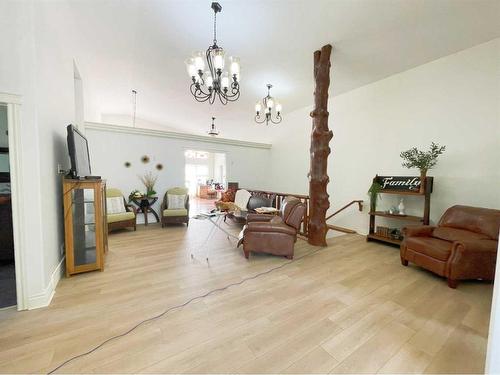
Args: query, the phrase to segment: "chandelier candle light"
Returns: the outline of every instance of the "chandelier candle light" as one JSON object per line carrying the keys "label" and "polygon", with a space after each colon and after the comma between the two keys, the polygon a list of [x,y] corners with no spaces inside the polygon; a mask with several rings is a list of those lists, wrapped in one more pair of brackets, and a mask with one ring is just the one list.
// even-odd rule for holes
{"label": "chandelier candle light", "polygon": [[[239,82],[240,80],[240,61],[238,57],[230,57],[230,66],[229,73],[224,71],[225,63],[225,53],[222,47],[217,46],[216,33],[216,14],[222,11],[221,5],[214,1],[211,6],[214,12],[214,26],[213,45],[207,49],[204,57],[202,51],[196,51],[191,58],[186,60],[187,71],[192,81],[190,88],[191,93],[197,101],[202,102],[208,101],[212,105],[217,97],[224,106],[227,102],[239,100],[240,92]],[[208,70],[204,71],[206,66]]]}
{"label": "chandelier candle light", "polygon": [[216,136],[220,133],[219,132],[217,129],[215,124],[214,123],[215,117],[212,117],[212,123],[210,128],[208,132],[207,131],[208,135],[212,136]]}
{"label": "chandelier candle light", "polygon": [[[257,102],[255,106],[255,113],[256,111],[255,121],[260,124],[265,122],[268,126],[270,122],[276,125],[282,121],[281,111],[282,113],[282,108],[281,104],[277,103],[275,99],[270,94],[270,90],[273,86],[271,84],[267,84],[268,91],[267,96],[262,99],[262,102]],[[264,112],[265,116],[261,119],[262,108],[264,108]],[[272,116],[272,112],[274,106],[275,116],[273,120]]]}

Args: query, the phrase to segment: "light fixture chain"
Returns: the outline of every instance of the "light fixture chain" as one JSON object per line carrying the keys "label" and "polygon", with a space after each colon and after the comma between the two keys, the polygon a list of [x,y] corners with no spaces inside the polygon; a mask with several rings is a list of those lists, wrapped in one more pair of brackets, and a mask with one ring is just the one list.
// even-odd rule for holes
{"label": "light fixture chain", "polygon": [[213,31],[214,35],[213,41],[215,46],[217,44],[216,31],[216,17],[217,13],[218,12],[214,11],[214,27]]}
{"label": "light fixture chain", "polygon": [[137,92],[134,88],[132,91],[134,97],[133,114],[133,126],[135,129],[136,121],[136,116],[137,98]]}

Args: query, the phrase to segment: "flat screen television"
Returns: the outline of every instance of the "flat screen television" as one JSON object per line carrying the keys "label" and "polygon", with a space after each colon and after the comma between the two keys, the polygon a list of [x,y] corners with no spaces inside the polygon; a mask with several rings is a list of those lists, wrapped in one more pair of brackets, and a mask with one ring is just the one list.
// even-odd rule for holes
{"label": "flat screen television", "polygon": [[70,177],[75,178],[86,178],[91,176],[91,171],[88,142],[84,135],[79,132],[76,127],[71,124],[67,126],[67,138],[68,148],[71,164]]}

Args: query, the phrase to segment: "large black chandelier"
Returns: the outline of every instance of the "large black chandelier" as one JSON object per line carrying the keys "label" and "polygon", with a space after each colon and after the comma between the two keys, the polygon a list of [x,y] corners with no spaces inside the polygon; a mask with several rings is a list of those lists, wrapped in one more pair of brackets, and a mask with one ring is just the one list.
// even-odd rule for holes
{"label": "large black chandelier", "polygon": [[[265,122],[267,126],[270,122],[276,125],[282,121],[282,117],[281,112],[282,112],[282,108],[281,104],[277,103],[275,98],[270,95],[270,90],[273,86],[271,84],[267,84],[268,94],[262,100],[256,103],[255,108],[256,115],[255,116],[255,122],[261,124]],[[264,116],[265,117],[261,118],[261,112],[264,107]],[[272,115],[273,107],[275,112],[274,119]]]}
{"label": "large black chandelier", "polygon": [[[230,57],[230,67],[229,71],[224,71],[225,61],[225,53],[222,47],[217,46],[216,33],[216,14],[222,11],[221,4],[214,2],[210,5],[214,12],[214,26],[213,45],[208,48],[205,54],[205,59],[202,51],[196,51],[191,58],[186,60],[186,65],[188,73],[191,78],[192,82],[190,86],[190,90],[195,99],[200,102],[208,101],[211,105],[214,103],[217,96],[223,105],[238,99],[240,95],[240,89],[239,85],[240,77],[240,61],[238,57]],[[204,71],[206,65],[208,70]]]}

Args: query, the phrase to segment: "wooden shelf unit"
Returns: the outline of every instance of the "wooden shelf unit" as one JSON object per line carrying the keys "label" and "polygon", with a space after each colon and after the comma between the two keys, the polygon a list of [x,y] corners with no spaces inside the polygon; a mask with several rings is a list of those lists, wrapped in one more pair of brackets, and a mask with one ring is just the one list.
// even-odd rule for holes
{"label": "wooden shelf unit", "polygon": [[106,184],[104,180],[80,180],[63,178],[63,187],[64,216],[65,230],[66,276],[78,273],[96,270],[104,271],[104,255],[107,250],[107,234],[106,205],[105,192]]}
{"label": "wooden shelf unit", "polygon": [[380,236],[374,233],[372,234],[368,234],[367,239],[368,240],[373,240],[380,241],[396,245],[400,245],[402,241],[397,239],[387,238],[389,237]]}
{"label": "wooden shelf unit", "polygon": [[[433,187],[433,177],[426,177],[424,184],[424,192],[417,191],[397,190],[384,190],[380,191],[380,194],[389,194],[411,196],[422,197],[424,200],[423,216],[405,215],[391,214],[381,211],[375,211],[369,212],[370,217],[369,232],[367,236],[367,241],[373,240],[383,242],[394,245],[400,245],[402,241],[401,240],[379,235],[375,232],[375,221],[376,217],[384,217],[396,220],[416,222],[425,225],[429,225],[430,219],[430,197]],[[378,175],[372,181],[376,182]]]}
{"label": "wooden shelf unit", "polygon": [[377,211],[373,212],[370,212],[369,215],[375,216],[386,217],[403,220],[413,221],[422,222],[424,221],[424,218],[419,216],[407,215],[390,214],[382,211]]}

